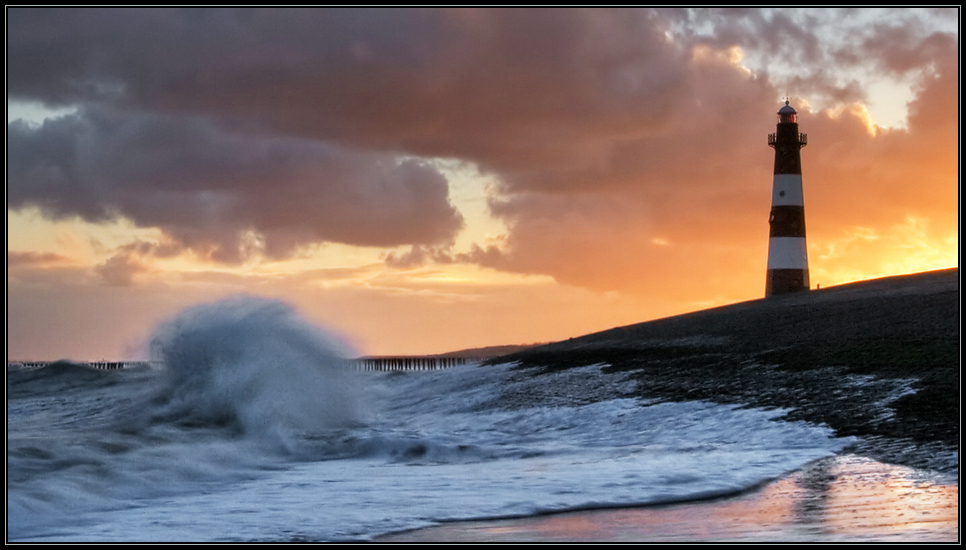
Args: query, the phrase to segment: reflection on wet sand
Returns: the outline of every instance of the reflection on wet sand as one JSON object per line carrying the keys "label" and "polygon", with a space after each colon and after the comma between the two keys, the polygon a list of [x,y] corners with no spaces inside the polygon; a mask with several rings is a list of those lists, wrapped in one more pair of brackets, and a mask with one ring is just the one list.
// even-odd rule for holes
{"label": "reflection on wet sand", "polygon": [[446,541],[459,542],[482,541],[597,541],[601,542],[642,541],[812,541],[957,542],[959,538],[958,485],[956,477],[886,464],[855,456],[847,455],[817,461],[790,476],[768,484],[760,490],[734,498],[654,507],[579,512],[506,520],[455,523],[383,537],[382,541]]}

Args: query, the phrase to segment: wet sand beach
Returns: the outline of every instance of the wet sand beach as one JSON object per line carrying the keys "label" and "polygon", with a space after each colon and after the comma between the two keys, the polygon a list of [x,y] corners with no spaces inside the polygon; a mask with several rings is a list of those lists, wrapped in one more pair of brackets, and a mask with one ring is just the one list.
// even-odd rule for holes
{"label": "wet sand beach", "polygon": [[948,476],[879,462],[855,455],[844,455],[817,461],[788,476],[738,496],[704,501],[633,508],[581,511],[522,518],[454,523],[382,537],[383,542],[789,542],[916,542],[953,543],[959,540],[958,484]]}
{"label": "wet sand beach", "polygon": [[839,436],[854,438],[855,443],[838,456],[817,461],[789,475],[739,495],[703,501],[622,509],[582,511],[521,518],[455,523],[383,537],[379,541],[528,542],[728,541],[959,542],[958,490],[960,341],[958,268],[843,285],[783,297],[756,300],[610,330],[518,352],[490,362],[513,362],[532,373],[596,364],[637,377],[642,398],[661,401],[704,400],[787,411],[781,419],[826,424]]}

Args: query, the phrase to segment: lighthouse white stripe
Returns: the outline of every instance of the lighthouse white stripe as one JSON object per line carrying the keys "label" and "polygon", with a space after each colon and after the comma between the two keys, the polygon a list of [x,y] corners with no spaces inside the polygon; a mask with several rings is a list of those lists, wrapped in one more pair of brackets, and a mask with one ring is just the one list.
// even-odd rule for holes
{"label": "lighthouse white stripe", "polygon": [[768,260],[768,269],[808,269],[806,246],[806,242],[804,238],[796,237],[774,237],[769,239]]}
{"label": "lighthouse white stripe", "polygon": [[772,206],[781,205],[804,206],[802,183],[802,176],[799,174],[774,174]]}

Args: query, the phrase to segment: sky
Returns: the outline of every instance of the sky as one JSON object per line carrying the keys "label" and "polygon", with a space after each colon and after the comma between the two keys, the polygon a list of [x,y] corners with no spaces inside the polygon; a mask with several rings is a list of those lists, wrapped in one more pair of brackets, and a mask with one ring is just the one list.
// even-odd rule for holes
{"label": "sky", "polygon": [[356,354],[431,354],[484,346],[547,342],[710,307],[763,298],[774,153],[766,144],[785,99],[795,108],[809,144],[801,152],[811,287],[959,266],[959,8],[747,9],[614,8],[546,9],[455,8],[227,9],[7,8],[7,359],[141,359],[157,325],[192,305],[246,294],[285,301],[313,323],[341,337]]}

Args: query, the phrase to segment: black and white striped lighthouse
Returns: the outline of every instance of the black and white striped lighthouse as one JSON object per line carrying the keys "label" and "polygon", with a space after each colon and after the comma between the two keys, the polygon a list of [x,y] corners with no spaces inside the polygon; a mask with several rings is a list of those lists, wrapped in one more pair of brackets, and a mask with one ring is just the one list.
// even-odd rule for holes
{"label": "black and white striped lighthouse", "polygon": [[806,246],[806,238],[800,150],[807,142],[807,135],[798,132],[797,112],[787,102],[778,112],[777,132],[768,136],[768,144],[775,149],[775,158],[772,203],[769,221],[770,225],[766,288],[765,297],[809,290],[809,276]]}

